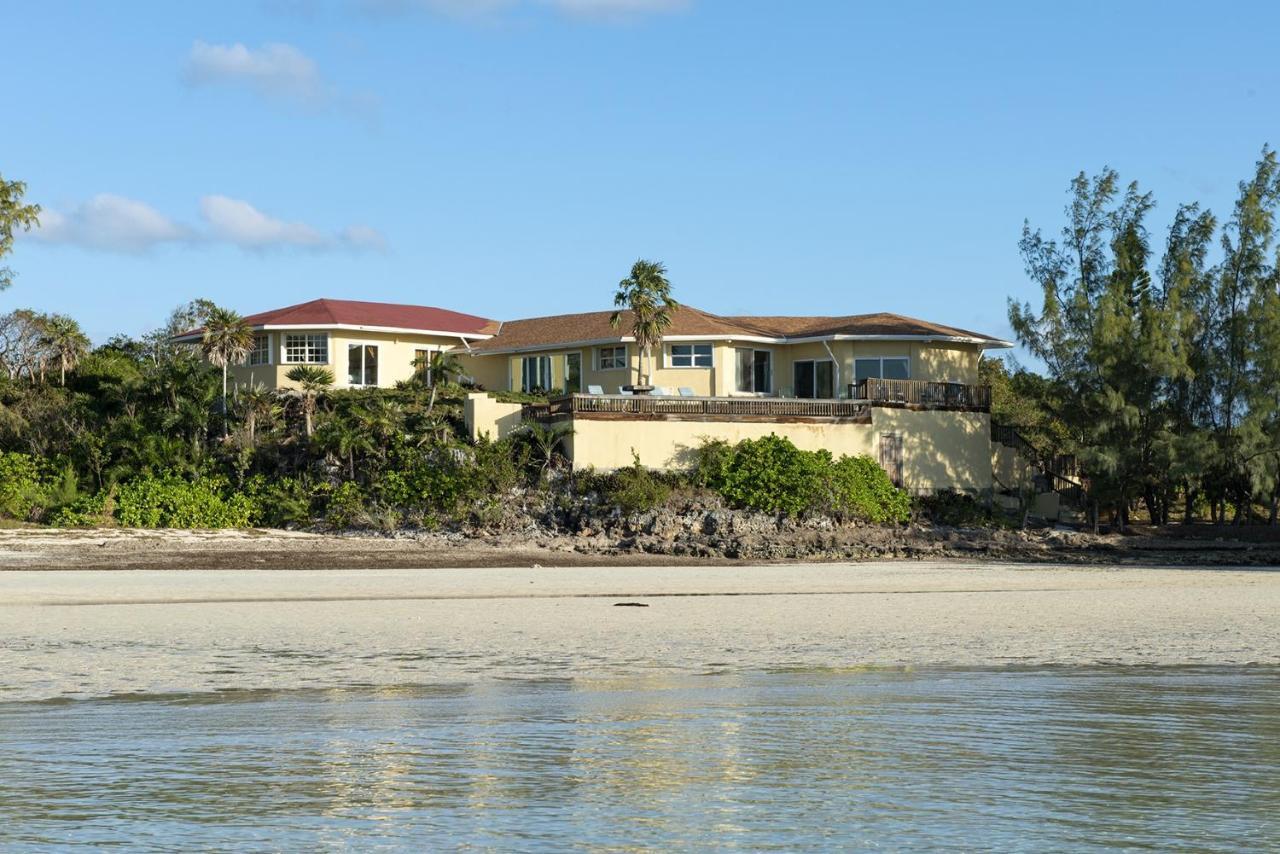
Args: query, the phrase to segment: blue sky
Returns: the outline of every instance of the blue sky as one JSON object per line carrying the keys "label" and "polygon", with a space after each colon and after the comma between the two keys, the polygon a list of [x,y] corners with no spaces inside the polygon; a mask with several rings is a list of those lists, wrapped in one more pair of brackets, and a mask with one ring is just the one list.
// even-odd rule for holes
{"label": "blue sky", "polygon": [[1157,193],[1161,229],[1180,200],[1200,200],[1224,216],[1264,142],[1277,143],[1280,7],[1272,3],[934,4],[740,0],[275,0],[217,3],[0,2],[7,69],[0,138],[0,175],[29,183],[28,197],[49,210],[41,237],[24,236],[9,263],[20,274],[0,305],[72,313],[95,339],[153,328],[177,303],[202,295],[246,313],[323,296],[432,304],[502,318],[608,307],[614,285],[638,256],[666,261],[680,300],[720,313],[831,314],[894,311],[1005,335],[1006,297],[1034,298],[1015,246],[1024,217],[1057,230],[1070,176],[1110,165]]}

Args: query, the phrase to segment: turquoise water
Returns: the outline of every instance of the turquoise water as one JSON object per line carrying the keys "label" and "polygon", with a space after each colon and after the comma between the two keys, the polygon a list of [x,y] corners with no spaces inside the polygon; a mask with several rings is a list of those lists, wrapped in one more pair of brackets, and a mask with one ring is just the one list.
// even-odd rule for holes
{"label": "turquoise water", "polygon": [[76,844],[144,849],[255,850],[494,848],[672,849],[698,847],[753,849],[924,848],[1031,850],[1275,850],[1280,844],[1280,673],[1273,668],[1104,669],[1079,670],[800,671],[605,680],[482,681],[438,686],[116,697],[106,699],[0,703],[0,847],[12,851]]}

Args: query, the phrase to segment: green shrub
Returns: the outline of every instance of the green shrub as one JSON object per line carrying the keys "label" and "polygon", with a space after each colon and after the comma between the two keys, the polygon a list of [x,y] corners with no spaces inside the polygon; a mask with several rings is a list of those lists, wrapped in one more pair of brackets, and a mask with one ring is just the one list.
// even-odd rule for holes
{"label": "green shrub", "polygon": [[720,441],[707,442],[695,452],[694,481],[718,491],[732,505],[792,516],[815,512],[825,513],[843,519],[860,519],[880,523],[901,523],[910,520],[910,497],[894,486],[879,465],[867,456],[834,458],[826,449],[813,452],[799,450],[790,440],[772,434],[757,440],[745,440],[734,447]]}
{"label": "green shrub", "polygon": [[607,480],[604,491],[606,500],[617,507],[625,514],[651,511],[664,503],[670,495],[670,487],[661,477],[642,465],[638,455],[633,450],[633,466],[615,471]]}
{"label": "green shrub", "polygon": [[364,496],[358,484],[348,481],[339,485],[330,493],[327,505],[325,517],[328,524],[336,528],[346,528],[351,527],[361,521],[364,515],[365,505]]}
{"label": "green shrub", "polygon": [[932,495],[918,497],[914,502],[916,510],[924,517],[933,523],[957,527],[995,527],[1010,526],[1011,520],[1004,514],[996,511],[967,494],[948,491],[940,491]]}
{"label": "green shrub", "polygon": [[0,515],[23,521],[30,521],[44,507],[45,493],[43,481],[45,473],[39,461],[29,455],[15,452],[2,452],[0,456]]}
{"label": "green shrub", "polygon": [[172,473],[167,473],[158,477],[142,477],[123,484],[119,489],[116,517],[121,526],[148,528],[224,528],[249,527],[255,514],[254,500],[248,495],[228,492],[225,481],[219,478],[203,477],[189,480]]}
{"label": "green shrub", "polygon": [[244,491],[252,501],[255,512],[252,524],[269,527],[280,527],[309,524],[313,520],[314,491],[307,483],[297,478],[287,477],[268,479],[261,475],[255,475],[246,481]]}
{"label": "green shrub", "polygon": [[115,505],[114,499],[109,492],[104,491],[91,496],[85,496],[63,507],[53,514],[49,521],[52,526],[59,527],[106,527],[114,524],[115,520],[113,513]]}

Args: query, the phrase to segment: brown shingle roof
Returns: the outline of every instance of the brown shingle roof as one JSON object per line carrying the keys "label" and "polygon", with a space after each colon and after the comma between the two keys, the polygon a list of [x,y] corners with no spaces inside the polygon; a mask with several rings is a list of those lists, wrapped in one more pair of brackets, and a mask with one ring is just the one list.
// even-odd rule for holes
{"label": "brown shingle roof", "polygon": [[[780,339],[849,335],[969,338],[999,346],[1006,343],[988,335],[895,314],[881,313],[837,317],[751,316],[719,316],[688,306],[683,306],[674,313],[672,325],[664,333],[668,336],[731,336],[745,338],[759,337]],[[524,319],[504,322],[494,337],[471,345],[472,351],[481,352],[533,349],[588,342],[618,340],[629,335],[629,313],[625,312],[617,330],[609,324],[611,310]]]}
{"label": "brown shingle roof", "polygon": [[[576,342],[619,340],[630,335],[630,311],[623,311],[619,325],[616,329],[609,323],[614,311],[599,311],[507,321],[501,324],[499,333],[493,338],[473,344],[471,349],[475,351],[521,349],[551,346]],[[720,317],[689,306],[682,306],[673,312],[671,326],[663,333],[668,336],[771,336],[767,333],[744,321]]]}

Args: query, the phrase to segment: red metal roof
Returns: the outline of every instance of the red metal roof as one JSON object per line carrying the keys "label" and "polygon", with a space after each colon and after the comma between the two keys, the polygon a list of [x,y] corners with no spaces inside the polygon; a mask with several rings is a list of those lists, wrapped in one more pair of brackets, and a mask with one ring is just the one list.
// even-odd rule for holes
{"label": "red metal roof", "polygon": [[459,335],[478,334],[492,334],[498,324],[489,319],[434,307],[426,306],[329,299],[318,299],[312,301],[259,313],[245,317],[245,321],[252,326],[325,326],[336,325],[389,328],[440,332]]}

